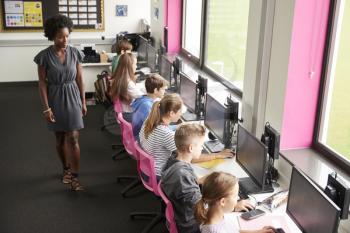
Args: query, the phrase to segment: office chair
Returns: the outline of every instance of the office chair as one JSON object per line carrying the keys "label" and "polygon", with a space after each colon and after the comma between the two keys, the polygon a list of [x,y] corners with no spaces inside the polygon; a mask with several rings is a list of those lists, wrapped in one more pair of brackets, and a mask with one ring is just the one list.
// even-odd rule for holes
{"label": "office chair", "polygon": [[163,191],[161,187],[161,182],[159,182],[158,187],[158,192],[166,206],[165,212],[166,222],[167,229],[169,230],[169,233],[178,233],[176,224],[174,216],[174,211],[173,206],[171,202],[167,197]]}
{"label": "office chair", "polygon": [[[132,127],[131,123],[127,122],[123,117],[122,113],[118,113],[118,120],[120,124],[122,135],[122,140],[124,147],[125,151],[130,155],[130,157],[137,161],[138,161],[138,155],[135,148],[135,140],[133,134]],[[135,187],[142,184],[138,176],[118,176],[117,178],[117,182],[118,182],[123,179],[132,179],[133,181],[127,186],[123,189],[121,193],[123,197],[126,197],[127,192],[131,190]],[[138,165],[137,168],[138,170]]]}
{"label": "office chair", "polygon": [[[154,165],[154,161],[153,157],[148,154],[139,146],[137,142],[135,142],[135,147],[138,154],[138,158],[139,158],[138,162],[139,172],[140,178],[145,188],[152,192],[159,198],[158,186],[155,171]],[[135,212],[130,214],[130,218],[134,219],[138,217],[143,218],[150,218],[153,220],[143,229],[142,233],[147,233],[151,231],[158,223],[163,222],[165,218],[162,212],[162,204],[159,212]]]}
{"label": "office chair", "polygon": [[[122,113],[122,106],[120,101],[119,98],[116,98],[113,103],[114,111],[114,115],[117,123],[121,126],[121,124],[118,118],[118,114],[121,113]],[[112,144],[112,149],[115,149],[120,148],[117,152],[112,155],[112,159],[115,160],[116,160],[118,156],[124,154],[126,151],[124,145],[121,143],[117,144]],[[119,158],[125,158],[120,156]]]}

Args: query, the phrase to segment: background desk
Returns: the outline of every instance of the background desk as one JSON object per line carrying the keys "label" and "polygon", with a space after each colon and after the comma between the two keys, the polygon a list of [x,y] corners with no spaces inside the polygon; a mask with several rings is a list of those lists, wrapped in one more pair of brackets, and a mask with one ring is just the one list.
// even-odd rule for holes
{"label": "background desk", "polygon": [[111,63],[82,63],[82,73],[85,86],[85,92],[95,92],[94,82],[96,81],[98,73],[99,74],[105,70],[111,73],[111,68],[110,70]]}

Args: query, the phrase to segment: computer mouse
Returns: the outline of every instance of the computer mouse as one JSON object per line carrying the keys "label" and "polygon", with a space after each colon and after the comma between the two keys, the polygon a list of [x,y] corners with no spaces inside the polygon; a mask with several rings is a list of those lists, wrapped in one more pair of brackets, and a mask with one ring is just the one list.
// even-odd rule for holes
{"label": "computer mouse", "polygon": [[275,228],[274,231],[274,233],[285,233],[285,231],[281,228]]}

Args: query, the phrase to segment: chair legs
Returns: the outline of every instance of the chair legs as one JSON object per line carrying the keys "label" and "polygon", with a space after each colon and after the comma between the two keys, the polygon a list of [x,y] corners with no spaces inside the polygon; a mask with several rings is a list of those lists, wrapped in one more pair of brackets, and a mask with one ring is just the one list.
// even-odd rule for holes
{"label": "chair legs", "polygon": [[106,124],[102,126],[101,126],[100,130],[101,128],[101,131],[104,131],[107,127],[119,124],[115,121],[116,122],[113,122]]}
{"label": "chair legs", "polygon": [[148,233],[158,224],[162,222],[165,222],[165,217],[162,213],[150,212],[135,212],[130,214],[131,219],[142,218],[150,219],[151,217],[152,221],[142,230],[142,233]]}
{"label": "chair legs", "polygon": [[124,147],[122,148],[113,154],[112,155],[112,159],[114,160],[123,159],[129,157],[126,153],[126,151]]}
{"label": "chair legs", "polygon": [[[136,187],[140,186],[142,183],[140,179],[136,176],[132,177],[134,178],[134,181],[132,182],[124,188],[121,192],[122,196],[125,197],[126,197],[128,192],[132,190]],[[119,177],[117,177],[117,180],[121,178]]]}

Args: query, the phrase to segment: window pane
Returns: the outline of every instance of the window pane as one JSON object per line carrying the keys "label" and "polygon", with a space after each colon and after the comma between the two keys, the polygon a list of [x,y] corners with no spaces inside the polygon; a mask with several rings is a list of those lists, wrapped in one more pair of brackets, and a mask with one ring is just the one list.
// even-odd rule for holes
{"label": "window pane", "polygon": [[337,29],[340,33],[338,39],[334,40],[336,44],[333,55],[333,63],[330,63],[332,71],[328,83],[328,90],[326,90],[326,102],[323,106],[323,119],[320,137],[320,142],[326,145],[349,160],[350,160],[350,102],[349,104],[350,96],[350,37],[350,1],[343,1],[344,5],[343,12],[343,17],[339,18]]}
{"label": "window pane", "polygon": [[243,85],[245,62],[246,46],[248,25],[249,7],[249,0],[210,0],[209,4],[207,20],[208,24],[206,52],[207,50],[205,64],[208,67],[219,75],[232,82],[237,87],[243,90]]}
{"label": "window pane", "polygon": [[187,0],[185,1],[184,2],[184,14],[183,19],[184,17],[183,43],[183,48],[189,52],[196,57],[199,58],[200,52],[200,37],[201,29],[202,7],[202,0]]}

